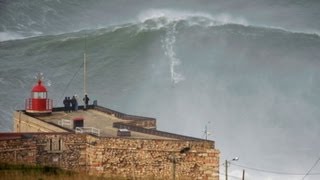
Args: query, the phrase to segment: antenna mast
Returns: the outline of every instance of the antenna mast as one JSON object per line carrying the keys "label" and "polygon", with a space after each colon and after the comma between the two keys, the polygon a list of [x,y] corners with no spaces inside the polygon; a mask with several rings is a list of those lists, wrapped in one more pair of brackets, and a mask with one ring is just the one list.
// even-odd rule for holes
{"label": "antenna mast", "polygon": [[85,96],[87,94],[86,81],[86,72],[87,74],[86,70],[87,72],[86,67],[86,60],[87,56],[86,58],[87,44],[87,35],[85,35],[85,44],[84,59],[84,82],[83,86],[85,87],[83,87],[84,93]]}

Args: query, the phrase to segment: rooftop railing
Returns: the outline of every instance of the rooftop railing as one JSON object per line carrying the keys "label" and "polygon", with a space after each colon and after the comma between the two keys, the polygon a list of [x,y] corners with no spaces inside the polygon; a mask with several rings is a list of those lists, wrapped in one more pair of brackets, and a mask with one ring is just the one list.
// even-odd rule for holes
{"label": "rooftop railing", "polygon": [[92,127],[76,127],[75,131],[76,133],[80,133],[84,134],[82,133],[92,134],[98,136],[100,136],[100,129],[99,129]]}
{"label": "rooftop railing", "polygon": [[67,127],[72,128],[72,124],[71,120],[66,119],[62,119],[58,121],[58,125],[62,126],[63,127]]}

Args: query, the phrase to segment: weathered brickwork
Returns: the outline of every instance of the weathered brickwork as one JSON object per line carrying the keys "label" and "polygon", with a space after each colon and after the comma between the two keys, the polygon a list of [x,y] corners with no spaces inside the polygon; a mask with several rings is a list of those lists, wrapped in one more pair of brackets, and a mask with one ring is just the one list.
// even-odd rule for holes
{"label": "weathered brickwork", "polygon": [[[217,179],[219,159],[219,152],[212,148],[213,144],[209,142],[174,140],[154,140],[106,138],[95,141],[95,146],[90,146],[88,149],[88,162],[91,168],[90,172],[97,174],[116,174],[128,177],[150,177],[163,179],[175,176],[182,179],[205,179],[211,177]],[[180,152],[185,148],[190,149],[185,152]]]}
{"label": "weathered brickwork", "polygon": [[0,140],[0,157],[1,161],[10,162],[35,164],[57,166],[66,169],[89,173],[95,175],[100,175],[108,177],[113,176],[117,176],[140,179],[174,179],[209,179],[218,180],[219,156],[219,151],[213,148],[213,142],[209,141],[164,140],[140,139],[111,138],[103,137],[99,138],[83,134],[61,133],[51,133],[49,134],[28,134],[21,138],[6,140]]}
{"label": "weathered brickwork", "polygon": [[44,165],[57,166],[67,169],[79,171],[86,171],[86,150],[87,146],[86,141],[86,135],[78,134],[53,134],[51,135],[36,135],[35,139],[37,146],[37,156],[36,160],[38,164]]}
{"label": "weathered brickwork", "polygon": [[19,163],[23,162],[25,164],[35,164],[36,162],[36,157],[35,159],[37,152],[36,145],[35,141],[34,141],[30,139],[8,139],[10,140],[6,140],[0,141],[0,159],[2,162],[11,163]]}

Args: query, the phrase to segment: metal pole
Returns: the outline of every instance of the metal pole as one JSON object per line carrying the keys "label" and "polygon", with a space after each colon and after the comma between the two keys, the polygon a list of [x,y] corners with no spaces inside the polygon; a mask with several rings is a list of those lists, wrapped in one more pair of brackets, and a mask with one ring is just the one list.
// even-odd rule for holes
{"label": "metal pole", "polygon": [[86,67],[86,58],[87,44],[86,35],[85,37],[85,43],[84,58],[84,95],[87,94],[86,83],[86,72],[87,74],[86,70],[87,72]]}
{"label": "metal pole", "polygon": [[87,92],[86,87],[86,53],[84,53],[84,96]]}
{"label": "metal pole", "polygon": [[243,180],[245,179],[245,170],[243,168],[242,179]]}
{"label": "metal pole", "polygon": [[205,127],[205,139],[207,140],[208,133],[207,130],[207,124]]}
{"label": "metal pole", "polygon": [[172,161],[173,165],[172,163],[173,173],[173,180],[175,180],[176,166],[176,159],[175,155],[173,155],[173,160]]}
{"label": "metal pole", "polygon": [[228,180],[228,162],[229,161],[225,160],[225,180]]}

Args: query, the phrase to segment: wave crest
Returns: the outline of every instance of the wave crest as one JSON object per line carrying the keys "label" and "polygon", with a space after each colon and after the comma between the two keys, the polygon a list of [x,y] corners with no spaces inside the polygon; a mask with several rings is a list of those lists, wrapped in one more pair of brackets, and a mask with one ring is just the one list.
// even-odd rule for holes
{"label": "wave crest", "polygon": [[0,42],[5,41],[20,39],[26,38],[16,33],[10,32],[0,32]]}
{"label": "wave crest", "polygon": [[199,25],[212,26],[230,24],[237,24],[247,26],[248,24],[247,20],[243,18],[239,17],[233,17],[232,15],[224,13],[222,14],[216,15],[212,15],[208,13],[199,12],[181,11],[165,9],[150,9],[139,14],[138,17],[138,21],[141,23],[145,23],[149,21],[154,21],[159,23],[158,26],[161,27],[165,26],[173,22],[184,21],[188,22],[190,26],[191,25]]}

